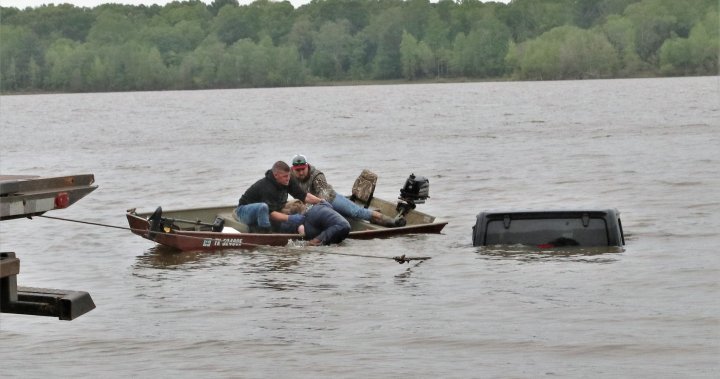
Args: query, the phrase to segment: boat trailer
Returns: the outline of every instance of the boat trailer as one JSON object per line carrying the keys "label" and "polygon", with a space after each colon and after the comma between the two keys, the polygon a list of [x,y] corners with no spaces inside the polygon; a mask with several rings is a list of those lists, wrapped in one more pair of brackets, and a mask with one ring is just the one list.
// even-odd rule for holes
{"label": "boat trailer", "polygon": [[[41,215],[50,210],[66,208],[97,188],[94,184],[94,174],[44,178],[33,176],[0,175],[0,217],[1,221]],[[17,277],[20,271],[20,261],[14,252],[0,252],[0,312],[7,313],[57,317],[61,320],[72,320],[94,309],[95,305],[89,293],[82,291],[25,287],[17,286]]]}

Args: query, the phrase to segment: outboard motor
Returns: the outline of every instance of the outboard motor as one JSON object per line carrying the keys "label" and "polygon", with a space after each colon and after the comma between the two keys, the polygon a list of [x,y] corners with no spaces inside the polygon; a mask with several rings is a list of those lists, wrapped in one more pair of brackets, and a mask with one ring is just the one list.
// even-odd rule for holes
{"label": "outboard motor", "polygon": [[225,221],[224,219],[220,217],[216,217],[212,225],[212,231],[215,232],[222,232],[223,228],[224,230],[224,225]]}
{"label": "outboard motor", "polygon": [[150,225],[148,233],[148,237],[152,240],[154,240],[158,232],[160,232],[162,228],[162,209],[159,205],[148,219]]}
{"label": "outboard motor", "polygon": [[409,202],[419,204],[424,203],[427,198],[429,198],[429,181],[427,178],[420,176],[417,177],[412,173],[407,180],[404,186],[400,191],[400,199]]}
{"label": "outboard motor", "polygon": [[414,173],[409,176],[400,192],[399,201],[396,209],[403,215],[407,214],[411,210],[415,208],[417,204],[423,204],[428,197],[429,199],[429,180],[422,176],[415,176]]}

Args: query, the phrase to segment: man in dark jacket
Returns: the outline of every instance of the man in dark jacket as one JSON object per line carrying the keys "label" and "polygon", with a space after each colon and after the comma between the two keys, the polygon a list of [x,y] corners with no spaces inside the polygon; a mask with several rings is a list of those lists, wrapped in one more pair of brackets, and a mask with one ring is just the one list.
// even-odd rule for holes
{"label": "man in dark jacket", "polygon": [[281,211],[288,199],[288,194],[307,203],[314,204],[320,203],[321,199],[303,190],[299,185],[296,179],[292,178],[290,172],[290,167],[284,161],[277,161],[270,170],[266,172],[265,177],[259,180],[246,190],[239,200],[239,204],[234,213],[237,220],[247,225],[253,230],[266,233],[274,230],[280,230],[280,225],[285,222],[296,224],[303,224],[305,216],[301,214],[287,215]]}

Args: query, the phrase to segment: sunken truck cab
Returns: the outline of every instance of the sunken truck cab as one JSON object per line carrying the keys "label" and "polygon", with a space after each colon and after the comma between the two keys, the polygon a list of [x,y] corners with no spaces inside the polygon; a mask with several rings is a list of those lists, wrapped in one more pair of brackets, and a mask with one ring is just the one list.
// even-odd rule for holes
{"label": "sunken truck cab", "polygon": [[508,245],[528,245],[545,248],[573,246],[586,247],[621,246],[625,244],[621,221],[617,209],[581,209],[579,210],[547,210],[535,211],[531,210],[483,211],[477,215],[476,223],[473,227],[473,246]]}

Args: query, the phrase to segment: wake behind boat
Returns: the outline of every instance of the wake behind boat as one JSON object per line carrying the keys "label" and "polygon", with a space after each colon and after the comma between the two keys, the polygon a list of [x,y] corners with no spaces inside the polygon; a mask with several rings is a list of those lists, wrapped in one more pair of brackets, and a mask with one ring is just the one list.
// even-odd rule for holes
{"label": "wake behind boat", "polygon": [[[165,211],[160,207],[153,211],[139,212],[135,209],[129,209],[126,214],[130,228],[133,233],[162,245],[181,250],[212,250],[238,248],[254,248],[258,246],[286,246],[290,241],[302,240],[304,236],[300,234],[272,233],[256,233],[235,218],[233,214],[236,206],[221,206]],[[370,191],[356,191],[355,185],[350,199],[358,205],[379,211],[385,215],[404,220],[404,226],[391,227],[379,225],[356,219],[348,219],[351,229],[348,239],[364,239],[383,238],[401,235],[424,233],[440,233],[447,223],[432,216],[416,210],[416,205],[424,202],[428,195],[428,179],[411,175],[401,191],[401,195],[396,203],[373,197],[374,182]]]}

